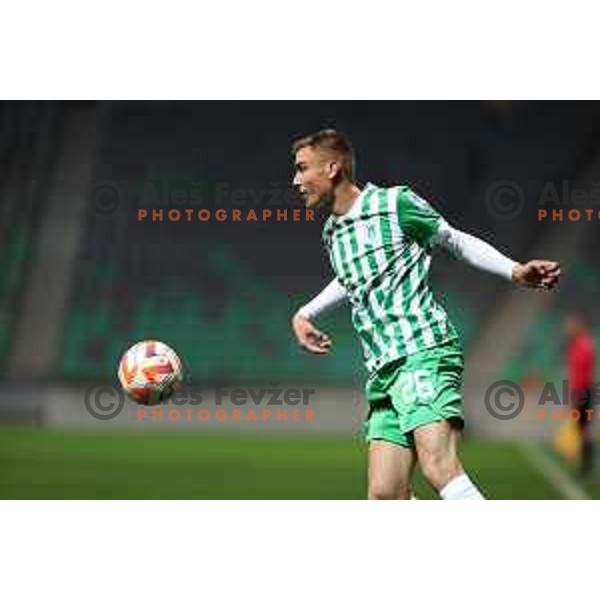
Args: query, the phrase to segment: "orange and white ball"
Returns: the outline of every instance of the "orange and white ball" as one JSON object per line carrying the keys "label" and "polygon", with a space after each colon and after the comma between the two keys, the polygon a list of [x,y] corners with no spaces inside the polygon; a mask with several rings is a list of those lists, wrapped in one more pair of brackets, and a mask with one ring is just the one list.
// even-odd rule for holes
{"label": "orange and white ball", "polygon": [[183,379],[183,370],[181,361],[175,351],[167,345],[159,341],[153,340],[145,340],[134,345],[124,354],[120,361],[118,369],[118,378],[124,390],[135,402],[146,405],[152,405],[160,403],[170,397]]}

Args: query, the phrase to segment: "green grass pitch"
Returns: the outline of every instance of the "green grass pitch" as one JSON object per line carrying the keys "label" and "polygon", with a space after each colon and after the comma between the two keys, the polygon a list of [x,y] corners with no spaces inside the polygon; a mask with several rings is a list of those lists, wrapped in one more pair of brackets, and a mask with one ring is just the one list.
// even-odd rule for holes
{"label": "green grass pitch", "polygon": [[[0,498],[25,499],[364,499],[366,491],[366,447],[360,440],[338,436],[270,436],[200,433],[152,432],[79,432],[20,427],[0,427]],[[485,442],[473,439],[464,441],[462,456],[469,473],[490,499],[559,499],[561,494],[529,464],[520,449],[509,443]],[[415,489],[418,497],[424,499],[436,497],[418,474]]]}

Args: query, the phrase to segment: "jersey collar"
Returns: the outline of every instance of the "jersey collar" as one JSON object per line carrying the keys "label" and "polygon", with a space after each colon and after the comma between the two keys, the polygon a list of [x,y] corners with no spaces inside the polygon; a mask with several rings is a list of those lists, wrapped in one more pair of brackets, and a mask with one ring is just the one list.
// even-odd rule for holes
{"label": "jersey collar", "polygon": [[338,222],[348,218],[351,218],[360,212],[363,200],[367,194],[377,189],[378,187],[368,181],[355,200],[350,208],[345,214],[338,216],[332,213],[332,217],[335,222]]}

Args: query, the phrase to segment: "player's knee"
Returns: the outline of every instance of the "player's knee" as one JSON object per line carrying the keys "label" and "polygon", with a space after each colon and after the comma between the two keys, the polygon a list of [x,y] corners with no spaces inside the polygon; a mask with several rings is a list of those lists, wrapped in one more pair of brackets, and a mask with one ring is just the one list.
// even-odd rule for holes
{"label": "player's knee", "polygon": [[387,500],[410,499],[412,494],[410,486],[401,486],[401,488],[393,488],[393,487],[378,483],[370,483],[368,489],[368,500]]}
{"label": "player's knee", "polygon": [[394,494],[392,489],[384,485],[370,484],[368,490],[368,500],[390,500],[394,499]]}

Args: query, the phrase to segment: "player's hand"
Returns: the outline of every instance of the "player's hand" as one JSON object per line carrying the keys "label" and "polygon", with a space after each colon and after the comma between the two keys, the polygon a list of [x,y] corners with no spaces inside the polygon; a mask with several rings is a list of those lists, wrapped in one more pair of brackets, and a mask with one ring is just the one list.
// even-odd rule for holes
{"label": "player's hand", "polygon": [[292,319],[292,326],[298,342],[301,347],[312,353],[319,354],[327,354],[331,346],[331,340],[326,334],[320,331],[306,318],[296,313]]}
{"label": "player's hand", "polygon": [[554,261],[540,260],[532,260],[524,264],[518,264],[513,267],[512,278],[514,282],[524,286],[545,289],[552,289],[558,282],[561,272],[559,263]]}

